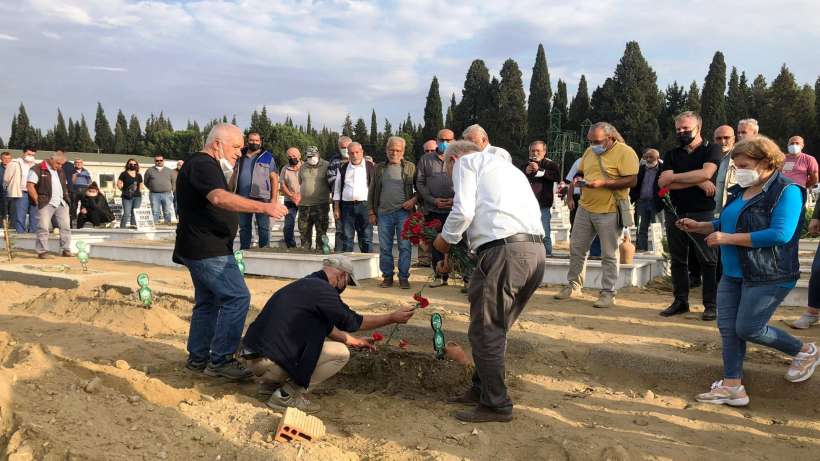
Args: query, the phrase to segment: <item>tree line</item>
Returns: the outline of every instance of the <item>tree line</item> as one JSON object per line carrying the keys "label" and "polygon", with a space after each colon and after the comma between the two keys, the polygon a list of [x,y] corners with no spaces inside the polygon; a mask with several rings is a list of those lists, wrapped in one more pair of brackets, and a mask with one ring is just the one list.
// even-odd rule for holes
{"label": "tree line", "polygon": [[[580,132],[586,122],[607,121],[616,126],[629,144],[638,150],[652,146],[662,151],[675,145],[673,117],[684,110],[694,110],[702,114],[704,138],[711,139],[712,130],[723,124],[734,126],[742,118],[756,118],[760,123],[762,132],[783,145],[791,135],[802,135],[807,141],[807,153],[820,146],[820,76],[814,85],[800,85],[784,63],[770,85],[762,74],[750,81],[745,72],[733,66],[729,72],[722,51],[715,52],[701,88],[696,80],[686,86],[675,81],[663,90],[659,89],[655,72],[643,56],[638,43],[633,41],[626,44],[624,53],[611,76],[590,92],[586,77],[581,75],[575,96],[568,98],[566,81],[559,79],[553,93],[546,54],[543,45],[538,45],[527,96],[518,62],[510,58],[504,62],[498,76],[492,76],[483,60],[475,59],[467,71],[460,99],[451,94],[446,109],[442,104],[438,78],[433,76],[426,99],[422,121],[416,124],[409,115],[395,128],[386,117],[380,126],[376,111],[372,108],[369,124],[361,116],[354,121],[348,113],[339,133],[326,127],[315,128],[308,113],[305,125],[295,125],[289,115],[283,122],[272,122],[265,107],[253,112],[246,132],[255,131],[262,135],[266,148],[283,160],[286,148],[315,145],[325,157],[334,154],[339,134],[348,136],[363,145],[365,152],[378,161],[385,158],[383,146],[388,137],[397,135],[406,139],[406,156],[411,161],[421,155],[423,142],[434,138],[439,129],[447,127],[458,133],[471,124],[479,123],[486,129],[493,144],[506,148],[519,163],[526,160],[528,143],[537,139],[550,142],[549,135],[562,131]],[[201,128],[196,121],[189,121],[184,130],[175,130],[163,113],[150,115],[142,126],[137,115],[126,116],[119,109],[112,129],[100,102],[97,106],[93,138],[84,116],[66,121],[59,108],[54,126],[44,133],[30,124],[22,102],[12,122],[8,148],[32,146],[48,150],[60,148],[70,151],[150,155],[161,153],[172,159],[184,158],[202,148],[204,137],[215,123],[228,122],[227,115],[209,121]]]}

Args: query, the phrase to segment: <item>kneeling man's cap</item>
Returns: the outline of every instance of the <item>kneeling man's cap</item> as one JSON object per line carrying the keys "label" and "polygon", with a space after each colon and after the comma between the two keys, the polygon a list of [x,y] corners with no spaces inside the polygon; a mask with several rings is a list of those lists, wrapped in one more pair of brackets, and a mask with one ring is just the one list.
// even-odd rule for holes
{"label": "kneeling man's cap", "polygon": [[332,267],[342,271],[348,274],[348,283],[354,286],[359,286],[358,282],[354,275],[354,271],[352,261],[347,257],[342,255],[329,257],[323,260],[323,266]]}

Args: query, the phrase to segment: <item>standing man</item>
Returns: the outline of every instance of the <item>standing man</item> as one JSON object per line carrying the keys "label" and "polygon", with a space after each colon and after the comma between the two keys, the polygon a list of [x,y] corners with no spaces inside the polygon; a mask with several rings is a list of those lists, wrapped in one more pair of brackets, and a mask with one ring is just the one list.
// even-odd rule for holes
{"label": "standing man", "polygon": [[602,288],[598,300],[592,305],[597,308],[607,308],[614,305],[619,268],[619,241],[622,235],[624,218],[619,217],[618,201],[628,200],[630,188],[637,184],[637,175],[639,171],[639,160],[634,150],[624,143],[623,139],[614,126],[605,122],[598,122],[589,129],[587,137],[590,145],[583,154],[578,171],[584,178],[581,195],[571,234],[570,255],[570,264],[567,276],[568,283],[554,298],[559,299],[567,299],[577,296],[583,286],[586,257],[596,233],[600,239],[601,247]]}
{"label": "standing man", "polygon": [[239,218],[238,213],[264,213],[279,219],[286,213],[285,207],[275,202],[250,200],[229,192],[225,173],[230,174],[239,157],[244,143],[241,129],[231,124],[216,124],[210,132],[202,152],[192,154],[179,173],[177,188],[180,215],[173,258],[174,262],[185,265],[190,272],[195,292],[195,304],[190,323],[190,330],[187,347],[189,354],[186,367],[193,371],[204,371],[207,376],[218,376],[234,380],[248,379],[253,374],[233,357],[239,344],[250,302],[250,294],[233,255],[233,244],[237,231]]}
{"label": "standing man", "polygon": [[[34,232],[37,228],[38,223],[37,219],[38,211],[36,203],[31,203],[27,188],[27,180],[30,168],[34,166],[36,149],[31,147],[25,147],[22,152],[21,157],[8,164],[5,170],[3,180],[9,198],[13,198],[15,211],[14,220],[14,225],[15,229],[18,234]],[[28,216],[28,224],[26,219]]]}
{"label": "standing man", "polygon": [[283,227],[284,238],[287,248],[296,248],[296,243],[294,233],[294,229],[299,205],[301,201],[299,177],[299,172],[302,165],[301,154],[297,147],[292,147],[287,149],[286,154],[288,158],[288,165],[283,168],[280,178],[280,190],[284,196],[284,203],[287,208],[288,212],[285,217],[284,228]]}
{"label": "standing man", "polygon": [[635,224],[637,228],[636,249],[642,251],[648,251],[648,233],[650,225],[655,219],[656,214],[662,210],[663,205],[658,195],[659,190],[658,179],[660,170],[659,153],[656,149],[649,148],[644,151],[643,160],[638,173],[636,186],[630,189],[630,198],[635,207]]}
{"label": "standing man", "polygon": [[804,187],[810,191],[818,182],[818,162],[813,156],[803,152],[805,145],[803,138],[800,136],[793,136],[788,140],[787,152],[782,170],[784,175],[799,185]]}
{"label": "standing man", "polygon": [[64,172],[63,165],[66,161],[65,153],[61,150],[56,150],[50,158],[29,169],[27,184],[27,191],[30,201],[38,208],[36,252],[39,259],[45,259],[50,257],[48,253],[48,239],[51,229],[52,218],[56,218],[57,227],[59,228],[60,242],[63,257],[70,257],[71,224],[69,210],[70,199],[69,190]]}
{"label": "standing man", "polygon": [[715,186],[716,186],[715,199],[716,204],[715,211],[715,218],[719,216],[728,197],[728,189],[736,184],[734,164],[730,155],[735,143],[734,129],[730,126],[726,125],[722,125],[715,130],[713,137],[715,145],[720,146],[722,158],[717,171]]}
{"label": "standing man", "polygon": [[[419,168],[423,159],[425,154],[434,153],[438,152],[438,144],[436,139],[428,139],[422,146],[423,153],[416,163],[416,177],[414,181],[414,185],[416,190],[416,195],[417,203],[423,206],[423,198],[419,190],[418,183]],[[435,264],[431,264],[432,248],[429,242],[420,241],[417,247],[417,261],[415,265],[411,264],[411,267],[432,267],[435,273]]]}
{"label": "standing man", "polygon": [[[74,187],[73,184],[73,176],[76,170],[74,163],[67,159],[63,164],[62,168],[68,187],[68,194],[70,199],[68,209],[69,207],[70,224],[72,227],[76,225],[77,212],[76,207],[72,207],[73,196],[72,192]],[[58,147],[55,152],[59,151],[65,154],[64,150]]]}
{"label": "standing man", "polygon": [[[660,187],[665,187],[671,190],[670,196],[679,218],[688,218],[698,221],[712,221],[714,217],[716,187],[712,181],[723,156],[721,146],[714,144],[710,144],[701,137],[701,116],[688,110],[675,117],[675,126],[679,147],[665,152],[661,175],[658,182]],[[666,226],[669,251],[671,258],[671,270],[675,301],[659,315],[669,316],[690,312],[688,302],[690,283],[688,264],[690,246],[695,245],[685,233],[675,225],[676,218],[667,211],[666,218]],[[716,319],[716,254],[706,243],[703,237],[695,236],[696,245],[695,254],[701,267],[704,310],[701,318],[707,321]]]}
{"label": "standing man", "polygon": [[13,211],[13,203],[7,192],[3,179],[6,168],[12,161],[12,157],[10,152],[2,152],[0,155],[0,225],[1,225],[8,220],[10,229],[13,226],[11,220],[14,214]]}
{"label": "standing man", "polygon": [[[277,166],[272,154],[262,148],[262,139],[260,133],[252,132],[248,134],[248,145],[243,150],[243,154],[238,162],[234,187],[237,195],[253,200],[264,202],[278,202],[279,179]],[[251,247],[253,219],[256,218],[259,248],[269,247],[270,235],[270,227],[268,214],[262,213],[241,213],[240,217],[239,232],[241,249],[247,249]]]}
{"label": "standing man", "polygon": [[175,169],[172,172],[173,199],[174,212],[178,221],[179,217],[178,204],[176,190],[176,183],[179,173],[181,169],[184,164],[184,160],[177,160]]}
{"label": "standing man", "polygon": [[[512,421],[513,404],[508,394],[505,382],[505,357],[508,332],[542,281],[546,265],[539,206],[524,175],[509,162],[490,152],[478,152],[479,146],[467,141],[455,141],[446,149],[445,164],[453,179],[455,194],[452,210],[441,232],[433,244],[442,254],[447,254],[450,246],[458,243],[466,232],[470,247],[479,257],[469,286],[470,320],[468,331],[475,367],[470,389],[448,401],[456,404],[475,405],[474,409],[456,413],[455,418],[468,423]],[[447,258],[439,264],[439,271],[449,271]]]}
{"label": "standing man", "polygon": [[757,120],[752,118],[743,119],[738,122],[737,137],[737,141],[741,141],[747,138],[752,136],[756,136],[759,132],[759,125]]}
{"label": "standing man", "polygon": [[343,228],[344,239],[341,251],[346,252],[353,252],[354,232],[358,239],[359,248],[362,253],[370,253],[372,242],[372,226],[369,221],[369,217],[367,199],[374,168],[373,164],[364,160],[363,146],[357,142],[352,142],[348,145],[349,161],[342,163],[335,180],[333,197],[334,205],[334,218]]}
{"label": "standing man", "polygon": [[[432,145],[434,151],[425,153],[418,162],[417,169],[416,185],[417,191],[421,198],[421,208],[425,215],[425,221],[438,220],[443,224],[449,215],[453,202],[454,193],[452,179],[445,167],[444,156],[448,145],[454,141],[454,133],[448,129],[443,129],[438,132],[436,141]],[[438,262],[444,260],[444,255],[435,248],[431,248],[432,257],[431,261],[435,279],[429,286],[434,287],[444,286],[448,284],[448,274],[437,272]]]}
{"label": "standing man", "polygon": [[330,193],[328,177],[329,162],[319,157],[318,148],[310,145],[306,150],[306,164],[301,167],[298,174],[301,200],[298,211],[298,223],[302,248],[310,250],[314,227],[316,232],[315,249],[321,251],[327,242],[327,232],[329,221],[329,211]]}
{"label": "standing man", "polygon": [[71,200],[70,207],[70,214],[72,223],[75,227],[77,224],[77,211],[78,205],[85,194],[92,181],[92,178],[90,172],[84,168],[84,160],[78,157],[74,162],[74,173],[73,173],[70,181],[71,185],[71,192],[70,196]]}
{"label": "standing man", "polygon": [[382,288],[392,287],[394,270],[393,241],[397,241],[399,254],[398,267],[400,288],[410,289],[409,279],[411,252],[411,243],[401,237],[402,226],[415,207],[416,201],[414,190],[415,165],[404,159],[405,139],[398,136],[391,136],[386,142],[386,152],[387,160],[376,167],[373,176],[368,198],[369,218],[372,225],[378,225],[380,252],[379,264],[384,280],[378,285]]}
{"label": "standing man", "polygon": [[551,226],[551,209],[554,199],[554,183],[560,180],[560,172],[557,164],[546,157],[547,147],[545,141],[537,140],[529,145],[529,162],[522,168],[528,180],[533,193],[539,203],[541,215],[541,221],[544,232],[544,245],[547,257],[552,255]]}
{"label": "standing man", "polygon": [[463,139],[474,143],[480,147],[482,152],[488,152],[497,155],[506,160],[512,163],[512,158],[508,151],[503,148],[490,145],[487,133],[480,125],[475,124],[466,128],[462,134]]}
{"label": "standing man", "polygon": [[163,217],[166,225],[170,225],[172,221],[170,210],[172,205],[174,184],[173,173],[171,169],[165,167],[163,154],[158,154],[154,156],[154,166],[148,168],[144,174],[144,184],[148,189],[154,222],[158,225]]}
{"label": "standing man", "polygon": [[[328,174],[329,191],[335,191],[335,180],[342,163],[349,161],[349,146],[352,140],[349,136],[340,136],[338,140],[338,151],[329,159]],[[340,218],[334,222],[335,228],[335,238],[334,251],[338,253],[342,250],[344,238],[344,227],[341,221],[343,214]],[[334,217],[335,219],[335,210]]]}

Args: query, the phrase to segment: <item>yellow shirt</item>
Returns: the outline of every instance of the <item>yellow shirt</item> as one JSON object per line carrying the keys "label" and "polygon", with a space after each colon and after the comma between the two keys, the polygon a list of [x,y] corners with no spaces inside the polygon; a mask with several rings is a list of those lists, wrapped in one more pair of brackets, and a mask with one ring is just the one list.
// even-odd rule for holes
{"label": "yellow shirt", "polygon": [[[588,182],[598,179],[607,179],[601,172],[598,158],[600,158],[610,179],[617,179],[621,177],[637,175],[639,171],[639,160],[635,151],[625,143],[616,142],[609,150],[600,155],[596,154],[589,147],[583,154],[579,169],[584,175],[584,179]],[[583,188],[579,204],[590,213],[608,213],[617,211],[617,199],[629,199],[629,187],[624,188],[615,190],[606,188]]]}

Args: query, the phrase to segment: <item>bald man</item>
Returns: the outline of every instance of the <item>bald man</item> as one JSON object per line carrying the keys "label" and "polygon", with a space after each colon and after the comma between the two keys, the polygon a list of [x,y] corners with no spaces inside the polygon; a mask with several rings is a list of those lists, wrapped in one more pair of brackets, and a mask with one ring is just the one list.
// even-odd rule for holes
{"label": "bald man", "polygon": [[283,230],[285,242],[288,248],[296,248],[296,243],[294,233],[295,224],[298,211],[298,207],[301,201],[299,176],[299,172],[302,165],[301,156],[299,149],[295,147],[287,148],[286,155],[288,159],[288,165],[281,169],[280,182],[280,190],[284,198],[284,203],[288,210],[285,220]]}
{"label": "bald man", "polygon": [[244,144],[243,132],[232,124],[218,124],[212,128],[202,151],[191,155],[179,172],[176,187],[179,209],[179,218],[173,261],[188,268],[193,282],[195,303],[191,319],[187,348],[189,355],[185,368],[214,377],[221,377],[237,381],[250,378],[253,374],[233,358],[239,344],[250,302],[250,294],[233,255],[233,243],[237,233],[240,213],[262,213],[278,219],[284,216],[288,209],[278,203],[252,200],[229,192],[228,183]]}
{"label": "bald man", "polygon": [[805,142],[801,136],[793,136],[788,140],[787,152],[782,171],[785,176],[791,179],[800,186],[804,186],[809,190],[818,183],[818,161],[812,156],[803,152],[805,146]]}
{"label": "bald man", "polygon": [[713,136],[713,142],[721,147],[722,155],[722,159],[717,171],[715,201],[716,202],[715,215],[719,217],[727,198],[727,192],[729,188],[736,184],[734,165],[730,154],[735,142],[735,133],[732,127],[728,125],[722,125],[715,130]]}
{"label": "bald man", "polygon": [[488,152],[497,155],[506,160],[512,163],[512,158],[508,151],[500,147],[493,146],[490,144],[486,130],[477,123],[466,128],[462,134],[462,139],[472,142],[477,145],[482,149],[482,152]]}

